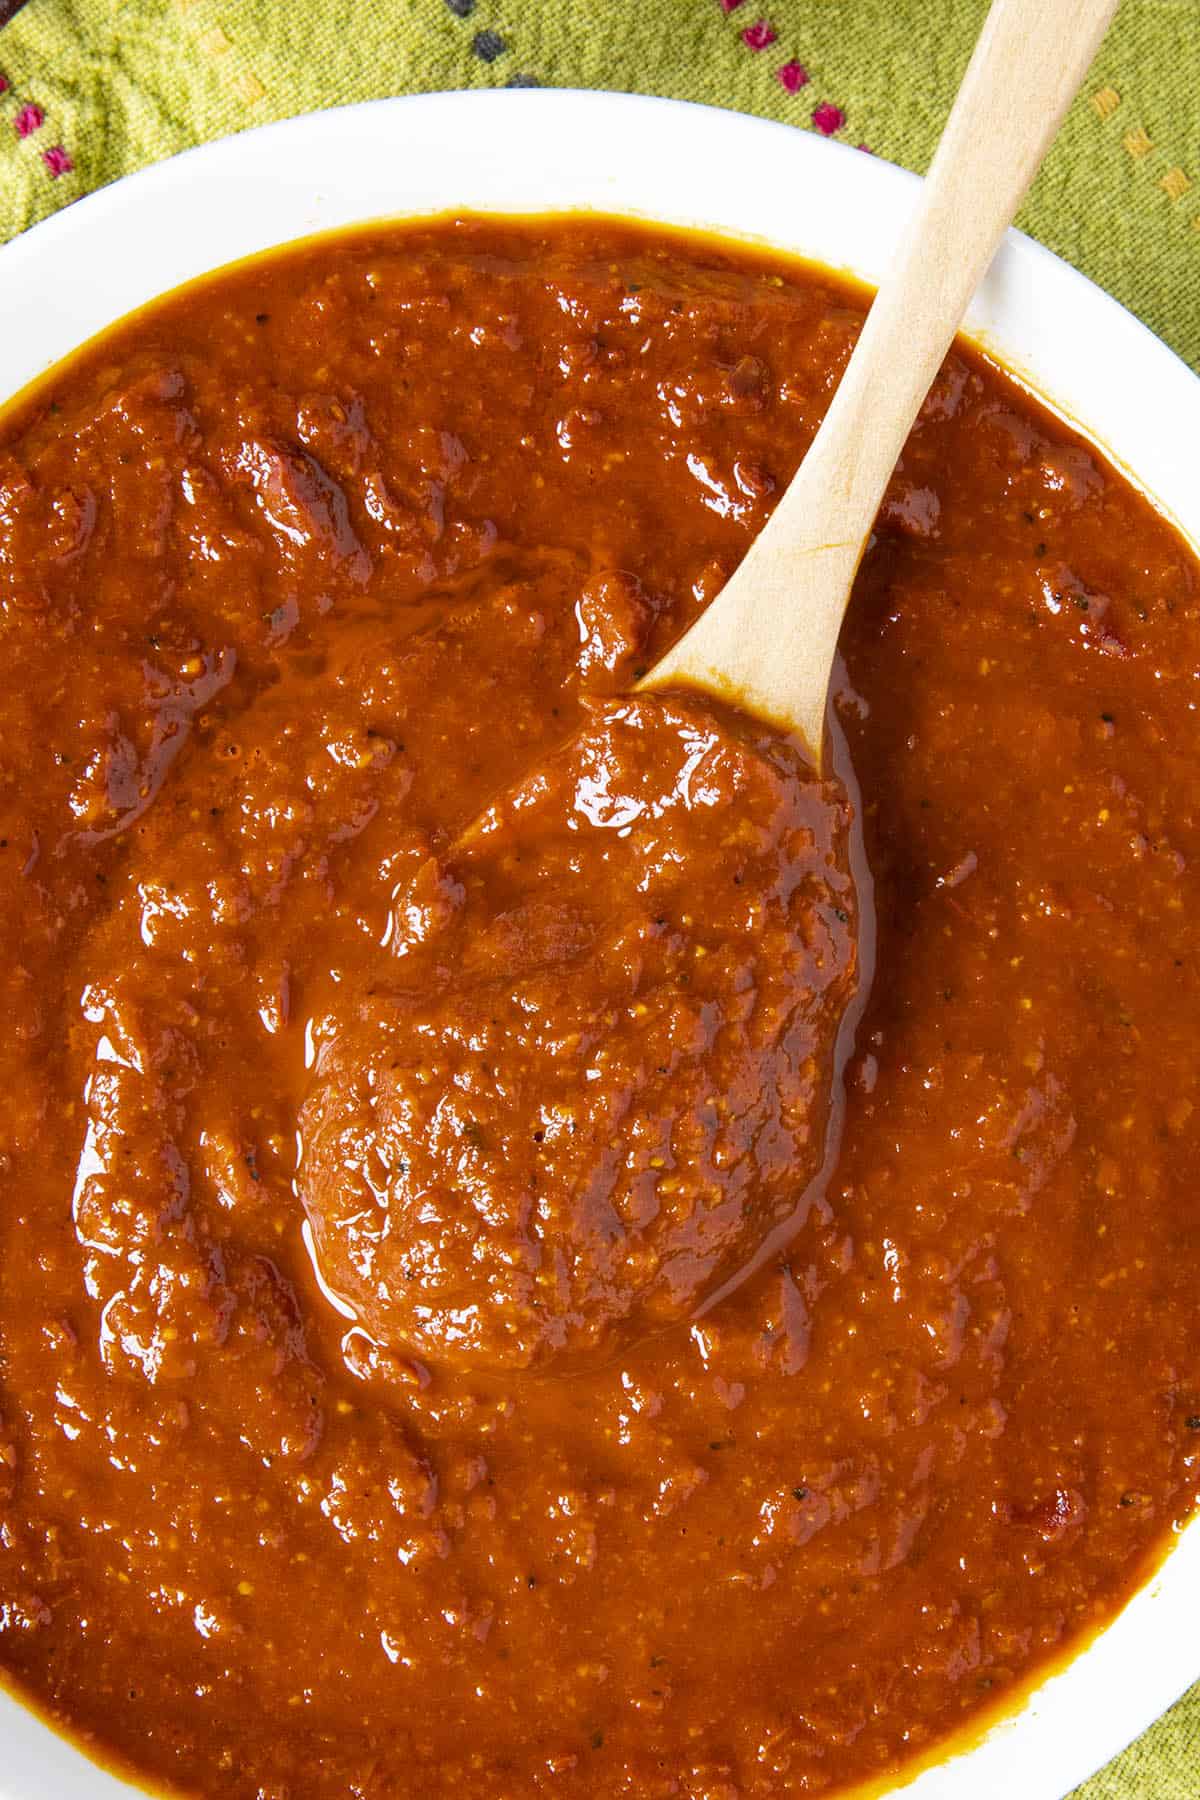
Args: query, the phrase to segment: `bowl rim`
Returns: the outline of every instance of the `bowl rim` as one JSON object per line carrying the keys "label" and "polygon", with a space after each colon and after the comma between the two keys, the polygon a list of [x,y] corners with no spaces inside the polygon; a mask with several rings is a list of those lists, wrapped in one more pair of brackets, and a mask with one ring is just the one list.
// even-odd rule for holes
{"label": "bowl rim", "polygon": [[[571,89],[489,89],[379,99],[289,118],[189,149],[94,192],[0,247],[0,405],[127,312],[204,274],[266,249],[349,224],[455,212],[612,214],[683,225],[794,253],[874,285],[918,191],[920,178],[867,152],[753,116],[671,99]],[[965,333],[1103,451],[1200,550],[1200,493],[1193,446],[1200,440],[1200,377],[1115,299],[1032,239],[1011,231],[967,317]],[[886,1790],[925,1800],[1005,1800],[1018,1782],[1027,1800],[1058,1800],[1146,1728],[1200,1673],[1200,1645],[1189,1627],[1200,1601],[1199,1527],[1178,1530],[1176,1547],[1101,1634],[1026,1692],[1019,1708],[900,1774]],[[51,1790],[63,1800],[117,1800],[143,1790],[88,1759],[13,1693],[0,1690],[0,1800],[33,1800]]]}

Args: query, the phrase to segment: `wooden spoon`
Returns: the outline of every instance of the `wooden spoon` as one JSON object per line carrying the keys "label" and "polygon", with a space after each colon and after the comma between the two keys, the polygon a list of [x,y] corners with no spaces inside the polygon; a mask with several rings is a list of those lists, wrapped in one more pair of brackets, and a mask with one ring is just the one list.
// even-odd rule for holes
{"label": "wooden spoon", "polygon": [[966,309],[1093,59],[1118,0],[994,0],[952,109],[894,267],[879,289],[837,391],[806,457],[769,521],[720,595],[640,684],[651,689],[682,684],[718,693],[760,716],[803,734],[820,769],[829,681],[842,619],[870,530],[904,443]]}

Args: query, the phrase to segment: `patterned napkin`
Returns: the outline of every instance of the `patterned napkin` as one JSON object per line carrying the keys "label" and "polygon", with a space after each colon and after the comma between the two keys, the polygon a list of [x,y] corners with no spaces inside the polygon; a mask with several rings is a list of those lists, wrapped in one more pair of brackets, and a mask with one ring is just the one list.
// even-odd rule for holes
{"label": "patterned napkin", "polygon": [[[853,144],[915,169],[925,168],[985,10],[985,0],[285,0],[30,0],[0,34],[0,242],[94,187],[191,144],[283,116],[379,95],[467,87],[542,85],[634,90],[698,100],[773,117]],[[1024,228],[1113,293],[1200,371],[1200,0],[1127,0],[1019,219]],[[1079,1800],[1200,1800],[1200,1685],[1141,1740],[1079,1792]],[[1,21],[15,0],[0,0]]]}

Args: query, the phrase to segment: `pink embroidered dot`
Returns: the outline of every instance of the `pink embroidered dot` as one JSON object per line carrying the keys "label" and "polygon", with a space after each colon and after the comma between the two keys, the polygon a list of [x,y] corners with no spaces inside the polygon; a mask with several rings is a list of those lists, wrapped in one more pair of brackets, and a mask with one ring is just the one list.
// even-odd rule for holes
{"label": "pink embroidered dot", "polygon": [[13,122],[16,135],[21,139],[26,138],[39,129],[44,121],[44,113],[41,107],[33,103],[28,103],[19,110]]}
{"label": "pink embroidered dot", "polygon": [[7,78],[2,74],[0,74],[0,95],[7,91],[10,85]]}
{"label": "pink embroidered dot", "polygon": [[779,81],[789,94],[795,94],[808,84],[810,78],[806,69],[800,62],[793,60],[782,66],[777,73]]}
{"label": "pink embroidered dot", "polygon": [[743,4],[743,0],[720,0],[721,7],[725,14],[731,13]]}
{"label": "pink embroidered dot", "polygon": [[870,155],[875,154],[867,143],[859,143],[856,147],[857,149],[865,154]]}
{"label": "pink embroidered dot", "polygon": [[822,102],[812,112],[812,122],[816,129],[824,135],[832,135],[845,124],[845,114],[842,109],[830,102]]}
{"label": "pink embroidered dot", "polygon": [[63,146],[56,145],[43,152],[42,159],[52,178],[56,179],[63,175],[71,172],[74,168],[73,160]]}
{"label": "pink embroidered dot", "polygon": [[771,25],[765,20],[760,20],[741,33],[742,41],[753,51],[761,51],[776,41],[777,34]]}

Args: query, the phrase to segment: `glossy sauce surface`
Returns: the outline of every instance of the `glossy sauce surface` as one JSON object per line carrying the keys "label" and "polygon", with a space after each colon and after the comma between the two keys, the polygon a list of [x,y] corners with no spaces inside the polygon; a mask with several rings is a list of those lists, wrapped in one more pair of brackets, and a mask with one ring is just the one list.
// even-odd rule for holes
{"label": "glossy sauce surface", "polygon": [[316,1073],[299,1121],[304,1148],[298,1176],[321,1275],[375,1342],[457,1367],[565,1370],[629,1350],[649,1332],[686,1319],[786,1221],[797,1227],[825,1161],[838,1036],[856,987],[855,904],[846,848],[847,806],[790,744],[693,696],[647,694],[591,708],[577,732],[399,892],[384,940],[396,964],[315,1023]]}
{"label": "glossy sauce surface", "polygon": [[[0,877],[6,913],[0,1186],[0,1661],[10,1678],[104,1754],[185,1793],[283,1800],[594,1793],[703,1800],[829,1792],[896,1766],[996,1700],[1112,1611],[1195,1502],[1200,1473],[1197,1163],[1200,585],[1187,549],[1100,458],[971,353],[951,355],[892,482],[843,637],[838,782],[812,784],[784,741],[687,696],[630,705],[620,696],[728,576],[809,442],[860,323],[861,299],[826,276],[711,243],[604,223],[460,221],[346,237],[265,260],[150,309],[85,352],[0,425]],[[589,1155],[608,1133],[607,1233],[589,1236],[572,1210],[581,1119]],[[609,797],[687,796],[616,838],[595,804],[600,763]],[[715,1305],[689,1316],[782,1220],[791,1235]],[[840,1079],[833,1028],[847,1005],[855,1043]]]}

